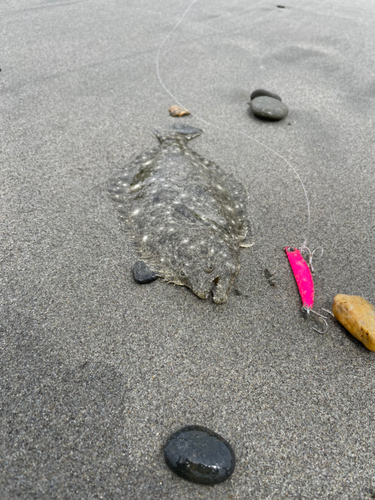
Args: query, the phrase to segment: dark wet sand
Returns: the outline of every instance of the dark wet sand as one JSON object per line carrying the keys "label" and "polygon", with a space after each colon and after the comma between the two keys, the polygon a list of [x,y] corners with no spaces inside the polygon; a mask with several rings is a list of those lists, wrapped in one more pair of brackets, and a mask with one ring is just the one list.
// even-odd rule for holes
{"label": "dark wet sand", "polygon": [[[289,160],[305,183],[311,203],[311,228],[307,237],[312,248],[323,246],[324,258],[315,261],[316,308],[330,307],[335,293],[359,294],[375,304],[374,231],[375,57],[374,12],[370,1],[360,0],[335,2],[290,0],[283,9],[268,1],[198,1],[163,47],[159,70],[166,86],[189,111],[224,129],[220,131],[189,116],[181,121],[205,128],[205,133],[191,143],[194,149],[240,179],[247,188],[255,245],[242,251],[242,266],[234,292],[224,306],[200,300],[188,290],[158,281],[144,287],[135,284],[130,271],[137,255],[104,189],[108,178],[137,154],[157,144],[152,129],[174,123],[167,110],[174,102],[158,82],[155,64],[157,50],[189,4],[185,2],[30,0],[1,2],[0,143],[1,262],[0,491],[1,499],[240,499],[368,499],[375,484],[375,401],[374,394],[375,356],[334,321],[325,335],[318,335],[300,311],[300,298],[282,247],[302,244],[307,234],[307,212],[303,191],[293,172],[278,156],[231,129],[249,134]],[[236,451],[237,465],[231,480],[214,487],[191,484],[173,475],[164,463],[161,448],[169,434],[190,423],[204,425],[226,437]],[[263,87],[280,95],[289,108],[289,117],[278,123],[261,122],[249,115],[247,103],[252,90]],[[275,287],[267,282],[269,273],[274,274]]]}

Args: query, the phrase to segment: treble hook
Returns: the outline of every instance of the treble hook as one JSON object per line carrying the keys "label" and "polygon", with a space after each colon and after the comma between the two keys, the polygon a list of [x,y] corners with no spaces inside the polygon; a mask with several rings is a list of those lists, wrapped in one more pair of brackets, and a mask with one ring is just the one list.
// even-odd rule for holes
{"label": "treble hook", "polygon": [[313,272],[314,274],[314,269],[312,264],[312,260],[315,252],[318,250],[322,251],[321,252],[319,259],[320,258],[323,256],[324,251],[322,247],[319,247],[315,248],[312,252],[306,245],[302,245],[302,246],[300,249],[301,252],[307,252],[309,255],[309,259],[308,266],[310,269],[312,274]]}
{"label": "treble hook", "polygon": [[[325,329],[322,331],[319,330],[313,327],[313,330],[317,332],[318,333],[325,334],[327,331],[329,326],[326,320],[329,319],[328,316],[324,316],[321,314],[317,312],[312,309],[306,308],[307,307],[302,307],[302,311],[309,315],[309,313],[313,313],[315,315],[319,317],[324,324],[325,325]],[[324,311],[332,316],[334,316],[332,312],[322,308],[323,312]]]}

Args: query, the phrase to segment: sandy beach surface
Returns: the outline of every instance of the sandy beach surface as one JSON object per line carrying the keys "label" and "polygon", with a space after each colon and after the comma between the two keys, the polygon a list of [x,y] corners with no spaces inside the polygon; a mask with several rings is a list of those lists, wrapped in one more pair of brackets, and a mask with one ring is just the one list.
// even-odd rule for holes
{"label": "sandy beach surface", "polygon": [[[324,247],[324,257],[315,259],[315,309],[330,308],[336,293],[359,295],[375,304],[375,171],[375,44],[373,3],[363,0],[289,0],[281,5],[264,0],[213,1],[139,0],[2,0],[0,7],[0,260],[1,313],[0,420],[0,499],[130,499],[134,500],[323,499],[354,500],[375,498],[375,356],[332,319],[325,335],[314,332],[321,324],[303,315],[297,287],[284,252],[285,245],[300,246],[307,239],[310,248]],[[157,145],[153,128],[170,126],[178,121],[206,130],[190,146],[242,182],[248,191],[253,247],[241,250],[241,269],[228,302],[221,305],[198,299],[190,290],[158,280],[146,286],[135,283],[130,272],[138,254],[105,190],[109,179],[139,154]],[[164,462],[162,448],[168,436],[185,425],[206,425],[230,442],[236,454],[236,469],[229,480],[216,486],[196,485],[173,475]],[[259,87],[278,93],[290,110],[281,122],[262,122],[248,111],[249,94]],[[167,109],[178,100],[195,115],[172,119]],[[310,225],[305,195],[298,179],[283,157],[296,169],[307,191],[311,213]],[[155,67],[159,50],[159,78]]]}

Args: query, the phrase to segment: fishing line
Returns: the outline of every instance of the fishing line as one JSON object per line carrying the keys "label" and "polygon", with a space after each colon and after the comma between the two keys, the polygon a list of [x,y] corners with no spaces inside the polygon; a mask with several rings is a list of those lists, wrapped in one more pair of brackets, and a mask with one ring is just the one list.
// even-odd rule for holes
{"label": "fishing line", "polygon": [[[309,236],[311,221],[310,204],[307,191],[301,178],[297,171],[286,158],[270,147],[251,136],[240,130],[220,127],[200,117],[194,113],[190,113],[195,119],[220,131],[229,132],[240,134],[258,144],[274,154],[286,163],[289,168],[293,171],[301,186],[305,197],[307,208],[307,215],[308,217],[306,238],[305,238],[303,243],[300,247],[301,250],[307,250],[308,234]],[[157,52],[156,59],[156,67],[158,79],[162,87],[179,106],[186,108],[172,93],[166,86],[161,78],[159,62],[161,51],[168,40],[182,22],[193,6],[198,0],[193,0],[167,36],[161,44]]]}

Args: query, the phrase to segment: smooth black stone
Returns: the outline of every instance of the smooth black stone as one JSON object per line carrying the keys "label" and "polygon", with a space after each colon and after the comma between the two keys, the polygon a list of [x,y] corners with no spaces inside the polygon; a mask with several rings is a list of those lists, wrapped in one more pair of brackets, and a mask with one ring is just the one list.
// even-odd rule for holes
{"label": "smooth black stone", "polygon": [[266,96],[282,101],[281,97],[276,94],[263,89],[260,89],[253,91],[250,97],[250,100],[252,100],[258,97],[265,96]]}
{"label": "smooth black stone", "polygon": [[267,120],[280,120],[286,117],[288,113],[288,108],[285,104],[278,100],[270,97],[265,96],[261,96],[254,99],[250,102],[250,107],[253,113],[258,117]]}
{"label": "smooth black stone", "polygon": [[136,262],[133,268],[133,276],[136,282],[142,284],[150,283],[156,280],[158,277],[154,271],[148,267],[146,263],[141,260]]}
{"label": "smooth black stone", "polygon": [[195,425],[184,427],[169,437],[164,448],[164,455],[167,465],[177,474],[181,477],[192,482],[209,485],[213,485],[223,482],[231,476],[235,467],[235,457],[234,452],[231,446],[226,440],[216,433],[207,428]]}

